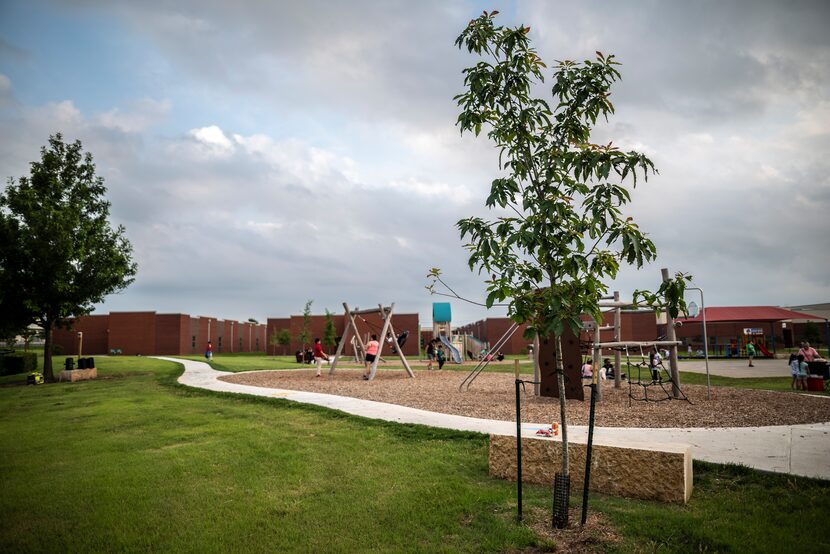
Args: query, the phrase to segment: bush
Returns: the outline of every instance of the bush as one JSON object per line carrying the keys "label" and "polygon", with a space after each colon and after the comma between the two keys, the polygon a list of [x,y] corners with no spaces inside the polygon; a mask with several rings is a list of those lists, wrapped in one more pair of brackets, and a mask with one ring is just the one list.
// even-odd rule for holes
{"label": "bush", "polygon": [[52,354],[55,356],[59,356],[63,355],[64,351],[63,345],[59,344],[52,344],[51,351],[52,349]]}
{"label": "bush", "polygon": [[26,373],[32,372],[37,370],[37,355],[33,352],[15,352],[7,354],[0,355],[0,375],[8,375]]}

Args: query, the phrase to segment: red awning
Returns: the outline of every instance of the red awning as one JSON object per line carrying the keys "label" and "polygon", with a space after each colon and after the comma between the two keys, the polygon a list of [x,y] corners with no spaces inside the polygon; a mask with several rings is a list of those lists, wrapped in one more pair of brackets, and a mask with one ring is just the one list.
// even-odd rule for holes
{"label": "red awning", "polygon": [[[788,320],[800,320],[823,321],[825,320],[814,315],[794,311],[772,306],[752,306],[748,307],[707,307],[705,310],[707,323],[714,322],[746,321],[773,322]],[[702,315],[698,314],[695,318],[678,319],[684,322],[698,322],[702,321]]]}

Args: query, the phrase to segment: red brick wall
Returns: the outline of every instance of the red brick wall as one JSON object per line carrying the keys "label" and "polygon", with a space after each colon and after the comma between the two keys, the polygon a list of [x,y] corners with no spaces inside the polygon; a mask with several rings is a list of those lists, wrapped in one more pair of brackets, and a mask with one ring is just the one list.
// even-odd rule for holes
{"label": "red brick wall", "polygon": [[124,355],[153,355],[156,351],[156,312],[112,312],[109,316],[109,349],[120,349]]}
{"label": "red brick wall", "polygon": [[78,343],[77,331],[83,332],[83,355],[100,355],[109,353],[108,340],[109,314],[84,316],[73,320],[71,329],[53,329],[53,343],[61,346],[65,355],[70,356],[77,355]]}
{"label": "red brick wall", "polygon": [[[192,355],[201,354],[205,351],[199,342],[199,338],[201,319],[197,317],[189,317],[189,334],[187,338],[188,344],[188,348],[186,351]],[[195,345],[194,342],[194,336],[195,338]]]}
{"label": "red brick wall", "polygon": [[153,353],[157,355],[178,355],[187,353],[190,349],[185,349],[184,344],[189,327],[188,316],[181,314],[160,314],[156,316],[155,329],[155,349]]}

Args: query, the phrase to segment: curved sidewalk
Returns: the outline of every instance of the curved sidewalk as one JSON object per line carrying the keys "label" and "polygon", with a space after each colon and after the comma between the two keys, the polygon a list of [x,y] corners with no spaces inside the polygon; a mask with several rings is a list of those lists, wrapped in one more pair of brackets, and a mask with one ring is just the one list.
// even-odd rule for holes
{"label": "curved sidewalk", "polygon": [[[654,447],[661,443],[684,444],[691,445],[694,459],[718,463],[736,463],[767,471],[830,479],[830,423],[789,426],[725,428],[661,428],[655,429],[596,427],[594,433],[594,441],[600,444],[619,445],[650,445]],[[164,360],[180,363],[186,368],[179,380],[180,384],[209,390],[285,399],[336,409],[350,414],[376,419],[482,433],[516,436],[516,422],[483,419],[439,413],[392,404],[327,394],[249,386],[220,381],[218,377],[235,374],[213,370],[207,363],[177,358],[157,357]],[[569,425],[569,438],[577,442],[586,442],[588,426]],[[535,432],[546,424],[522,423],[522,436],[535,436]]]}

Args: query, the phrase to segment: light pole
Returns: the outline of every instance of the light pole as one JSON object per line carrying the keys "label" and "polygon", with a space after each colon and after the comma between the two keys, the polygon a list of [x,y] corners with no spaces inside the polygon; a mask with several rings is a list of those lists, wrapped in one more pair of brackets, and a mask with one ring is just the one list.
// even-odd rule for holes
{"label": "light pole", "polygon": [[[706,324],[705,303],[702,289],[697,287],[687,287],[686,290],[695,290],[700,293],[701,303],[701,309],[703,330],[704,350],[705,363],[707,379],[707,400],[711,400],[710,385],[710,379],[708,359],[708,334]],[[697,313],[693,314],[689,314],[696,318]]]}
{"label": "light pole", "polygon": [[83,332],[79,331],[77,332],[78,342],[78,356],[79,366],[80,364],[80,360],[82,356],[83,334]]}

